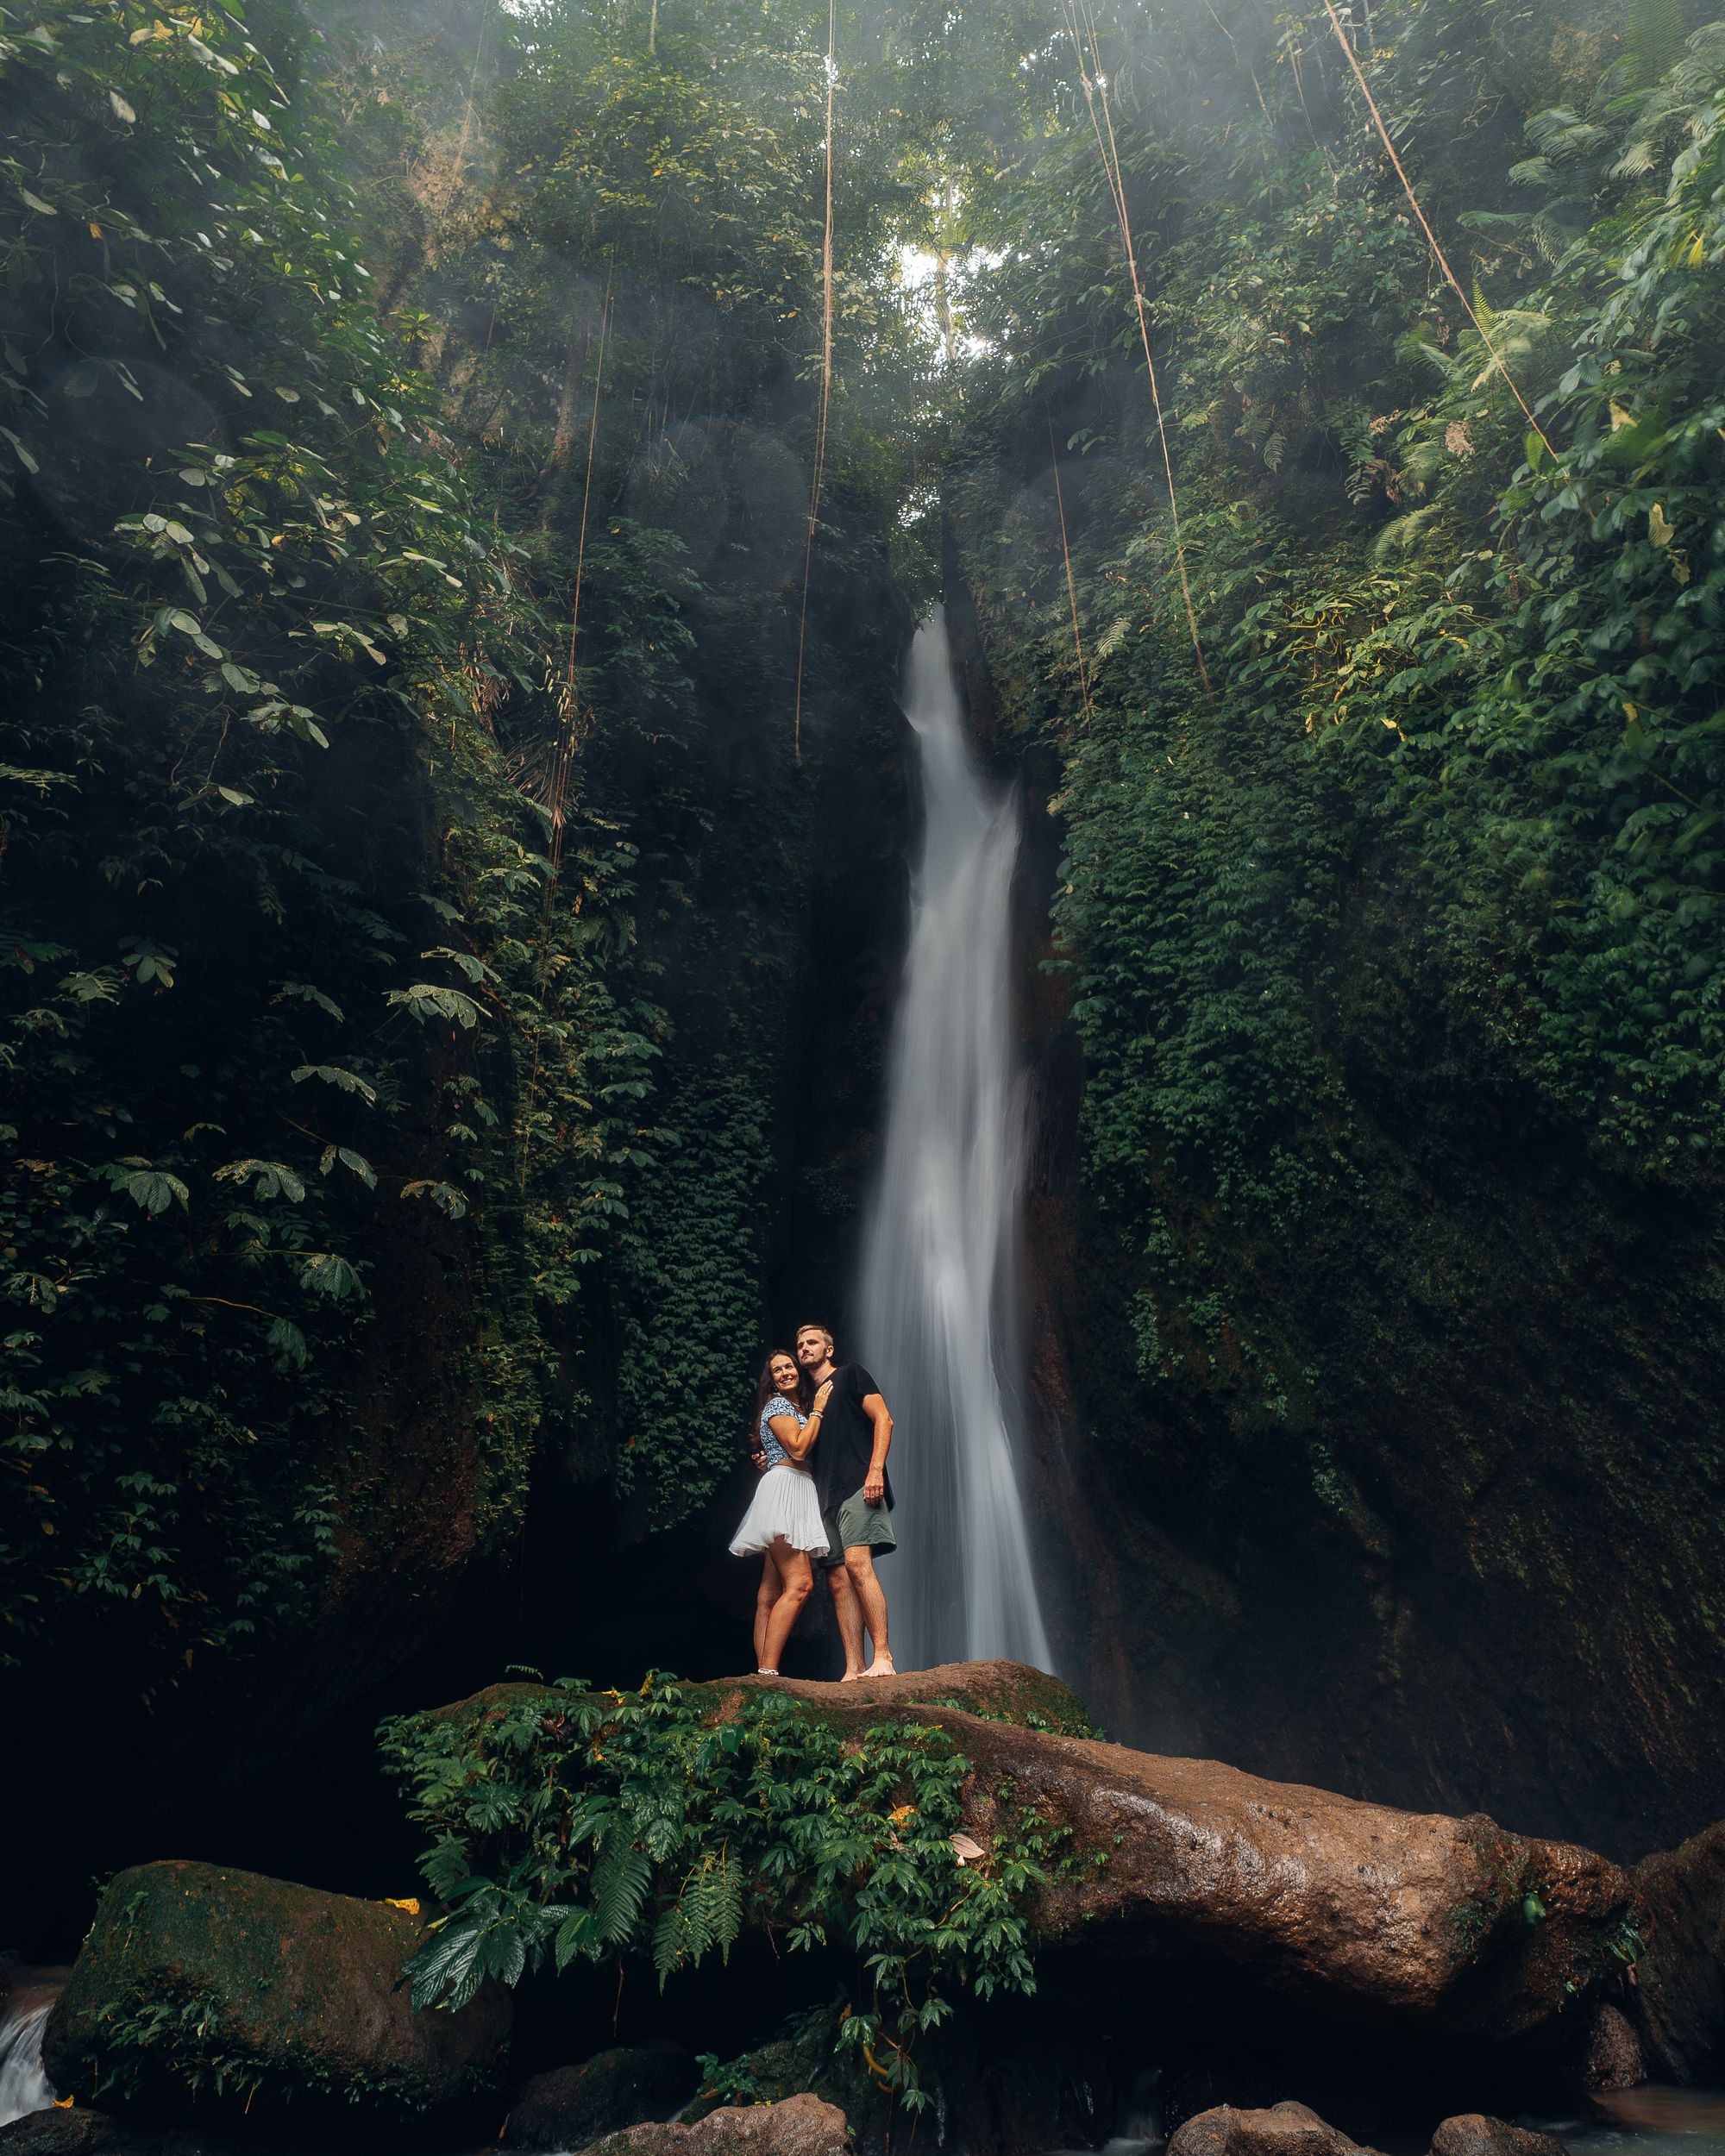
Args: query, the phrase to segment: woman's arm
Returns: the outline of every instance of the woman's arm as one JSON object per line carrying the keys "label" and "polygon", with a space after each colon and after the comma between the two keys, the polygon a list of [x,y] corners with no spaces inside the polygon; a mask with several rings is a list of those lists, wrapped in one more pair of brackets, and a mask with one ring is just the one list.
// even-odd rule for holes
{"label": "woman's arm", "polygon": [[800,1425],[794,1415],[775,1415],[768,1418],[768,1426],[790,1458],[799,1463],[806,1457],[819,1436],[821,1419],[820,1411],[818,1407]]}
{"label": "woman's arm", "polygon": [[828,1380],[818,1389],[811,1413],[800,1425],[793,1416],[769,1417],[769,1426],[791,1458],[799,1463],[806,1458],[819,1435],[823,1411],[831,1395],[832,1381]]}

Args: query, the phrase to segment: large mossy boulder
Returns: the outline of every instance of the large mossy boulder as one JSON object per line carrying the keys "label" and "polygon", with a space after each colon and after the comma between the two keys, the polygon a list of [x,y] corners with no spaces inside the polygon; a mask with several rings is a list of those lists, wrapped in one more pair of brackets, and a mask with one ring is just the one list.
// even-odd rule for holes
{"label": "large mossy boulder", "polygon": [[506,1994],[487,1988],[459,2012],[413,2012],[401,1967],[420,1941],[423,1920],[412,1911],[199,1863],[167,1860],[122,1871],[110,1884],[44,2036],[44,2063],[53,2083],[79,2103],[144,2118],[215,2126],[243,2119],[252,2127],[413,2140],[492,2128],[501,2109],[500,2080],[511,2014]]}

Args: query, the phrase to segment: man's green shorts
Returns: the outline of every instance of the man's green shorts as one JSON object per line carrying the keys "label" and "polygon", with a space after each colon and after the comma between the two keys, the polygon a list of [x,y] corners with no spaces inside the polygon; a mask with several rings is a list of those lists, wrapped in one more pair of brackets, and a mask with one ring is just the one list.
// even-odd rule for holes
{"label": "man's green shorts", "polygon": [[879,1553],[894,1548],[897,1542],[889,1510],[884,1503],[872,1506],[866,1502],[860,1487],[833,1510],[822,1513],[822,1524],[829,1537],[829,1550],[819,1561],[831,1570],[842,1564],[846,1548],[865,1546]]}

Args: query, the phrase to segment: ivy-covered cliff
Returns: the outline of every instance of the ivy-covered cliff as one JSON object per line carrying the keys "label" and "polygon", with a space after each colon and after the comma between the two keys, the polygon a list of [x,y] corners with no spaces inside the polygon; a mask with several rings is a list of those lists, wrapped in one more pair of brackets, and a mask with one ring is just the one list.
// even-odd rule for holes
{"label": "ivy-covered cliff", "polygon": [[[112,1730],[171,1819],[191,1786],[233,1787],[399,1662],[513,1558],[530,1488],[584,1489],[598,1528],[588,1564],[698,1508],[733,1459],[811,1065],[855,1003],[841,953],[829,1025],[793,1022],[818,975],[812,920],[845,914],[845,881],[875,885],[874,797],[891,813],[896,657],[907,613],[892,571],[902,461],[865,417],[894,385],[856,363],[831,407],[817,543],[807,546],[822,296],[819,97],[781,47],[739,38],[718,69],[699,39],[637,36],[581,12],[490,19],[477,55],[461,7],[367,21],[287,5],[194,16],[129,0],[44,20],[3,10],[5,426],[7,1348],[3,1645],[15,1727],[47,1727],[66,1688],[102,1688]],[[72,1758],[52,1795],[85,1823],[107,1804]],[[863,204],[839,235],[839,273],[879,237]]]}
{"label": "ivy-covered cliff", "polygon": [[[1087,37],[1064,126],[991,196],[975,236],[1006,258],[975,295],[974,325],[988,340],[948,476],[955,569],[974,595],[973,667],[1008,753],[1034,760],[1064,851],[1044,874],[1054,966],[1082,1075],[1042,1018],[1055,1109],[1038,1219],[1040,1402],[1076,1487],[1070,1653],[1122,1725],[1167,1743],[1402,1801],[1485,1807],[1632,1847],[1693,1828],[1716,1801],[1720,1668],[1722,989],[1721,461],[1725,28],[1691,10],[1407,1],[1366,10],[1194,9]],[[1145,295],[1141,334],[1122,226]]]}

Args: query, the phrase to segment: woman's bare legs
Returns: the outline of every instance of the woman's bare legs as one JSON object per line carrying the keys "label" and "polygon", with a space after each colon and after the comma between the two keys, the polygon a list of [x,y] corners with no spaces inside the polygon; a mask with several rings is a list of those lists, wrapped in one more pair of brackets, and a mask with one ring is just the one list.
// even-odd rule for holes
{"label": "woman's bare legs", "polygon": [[775,1564],[784,1586],[773,1606],[766,1626],[759,1667],[777,1673],[782,1651],[812,1591],[812,1577],[807,1552],[792,1548],[783,1536],[775,1537],[768,1561]]}
{"label": "woman's bare legs", "polygon": [[753,1644],[757,1670],[768,1665],[765,1651],[767,1629],[772,1610],[783,1590],[784,1583],[774,1552],[770,1549],[764,1556],[762,1576],[757,1593],[753,1627]]}

